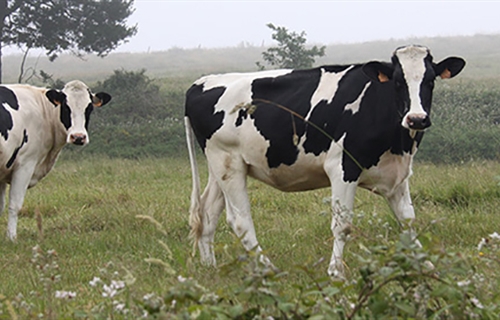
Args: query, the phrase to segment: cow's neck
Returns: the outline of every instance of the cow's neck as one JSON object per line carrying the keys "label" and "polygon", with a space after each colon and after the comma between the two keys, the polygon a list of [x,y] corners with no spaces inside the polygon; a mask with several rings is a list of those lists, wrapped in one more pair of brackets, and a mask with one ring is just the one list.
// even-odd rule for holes
{"label": "cow's neck", "polygon": [[418,131],[410,130],[400,127],[399,126],[394,136],[394,139],[391,147],[391,151],[393,154],[397,154],[401,155],[406,153],[407,154],[415,154],[420,143],[423,137],[424,133],[423,131]]}

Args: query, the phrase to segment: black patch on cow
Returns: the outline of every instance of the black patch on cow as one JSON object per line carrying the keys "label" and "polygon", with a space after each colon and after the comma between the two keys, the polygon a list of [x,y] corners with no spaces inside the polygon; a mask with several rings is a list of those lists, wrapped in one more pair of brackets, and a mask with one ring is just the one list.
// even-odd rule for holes
{"label": "black patch on cow", "polygon": [[304,145],[305,153],[313,152],[316,156],[323,152],[328,151],[333,139],[336,143],[352,125],[353,120],[352,111],[344,109],[346,106],[356,101],[359,97],[368,82],[368,78],[362,75],[360,66],[355,66],[344,75],[338,84],[338,88],[331,102],[321,101],[314,108],[309,119],[310,124],[308,124],[306,138]]}
{"label": "black patch on cow", "polygon": [[90,102],[85,111],[85,127],[87,131],[88,129],[88,128],[90,120],[90,116],[94,108],[93,104],[91,103]]}
{"label": "black patch on cow", "polygon": [[13,91],[5,87],[0,86],[0,133],[6,141],[9,135],[9,131],[13,129],[13,122],[11,113],[6,109],[4,104],[9,105],[11,109],[18,110],[19,106],[17,98]]}
{"label": "black patch on cow", "polygon": [[203,85],[194,85],[186,92],[185,114],[190,120],[193,130],[202,149],[205,150],[206,145],[206,141],[210,139],[213,134],[222,126],[224,117],[224,111],[215,112],[215,106],[220,98],[224,93],[226,89],[225,87],[218,87],[205,91],[203,89]]}
{"label": "black patch on cow", "polygon": [[401,120],[394,102],[394,90],[392,84],[383,84],[376,82],[371,82],[369,87],[365,92],[358,112],[352,116],[352,121],[349,128],[346,131],[346,135],[344,141],[344,152],[342,162],[344,173],[344,181],[348,182],[352,182],[357,180],[363,169],[367,169],[377,164],[384,153],[394,147],[397,149],[397,154],[402,154],[402,150],[406,149],[411,150],[411,147],[403,147],[402,144],[408,142],[401,137],[405,135],[409,137],[409,131],[401,127],[400,122]]}
{"label": "black patch on cow", "polygon": [[291,165],[297,160],[298,150],[293,137],[299,138],[303,136],[306,125],[303,119],[308,113],[310,109],[310,100],[318,85],[321,75],[321,69],[312,69],[310,70],[298,70],[282,76],[271,78],[263,78],[254,80],[252,84],[252,100],[257,109],[250,115],[254,120],[254,125],[266,140],[268,140],[270,145],[266,153],[268,164],[270,168],[276,168],[282,164]]}
{"label": "black patch on cow", "polygon": [[237,127],[242,125],[243,121],[243,120],[247,119],[248,115],[247,110],[245,109],[240,109],[238,115],[235,125]]}
{"label": "black patch on cow", "polygon": [[20,146],[15,149],[11,157],[8,161],[6,165],[7,170],[8,169],[11,168],[15,161],[20,150],[24,145],[24,144],[28,142],[28,137],[26,129],[23,132],[23,139]]}
{"label": "black patch on cow", "polygon": [[67,104],[65,100],[61,103],[60,108],[60,120],[66,129],[67,130],[71,127],[72,123],[71,118],[71,110]]}

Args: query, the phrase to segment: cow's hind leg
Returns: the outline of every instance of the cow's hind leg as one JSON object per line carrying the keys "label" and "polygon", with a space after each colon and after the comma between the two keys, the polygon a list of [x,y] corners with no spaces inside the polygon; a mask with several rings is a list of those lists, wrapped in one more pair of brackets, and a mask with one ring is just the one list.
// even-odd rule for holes
{"label": "cow's hind leg", "polygon": [[16,240],[17,236],[17,231],[18,213],[22,207],[27,190],[36,164],[28,164],[19,168],[13,173],[12,178],[9,194],[8,221],[7,237],[12,241]]}
{"label": "cow's hind leg", "polygon": [[5,204],[5,200],[7,185],[7,183],[0,183],[0,215],[4,210]]}
{"label": "cow's hind leg", "polygon": [[202,215],[202,231],[198,241],[198,246],[200,253],[202,263],[206,265],[216,266],[216,261],[213,249],[213,244],[216,227],[221,213],[224,208],[224,199],[223,194],[212,173],[210,172],[207,185],[201,197],[201,208],[200,208]]}
{"label": "cow's hind leg", "polygon": [[[236,235],[241,241],[244,247],[247,251],[256,250],[259,254],[262,250],[258,243],[250,209],[250,203],[247,191],[247,165],[240,157],[227,154],[217,156],[217,161],[210,159],[209,153],[207,156],[211,165],[211,171],[215,176],[220,187],[224,195],[227,219],[228,224]],[[260,261],[270,268],[275,268],[266,256],[260,255]]]}

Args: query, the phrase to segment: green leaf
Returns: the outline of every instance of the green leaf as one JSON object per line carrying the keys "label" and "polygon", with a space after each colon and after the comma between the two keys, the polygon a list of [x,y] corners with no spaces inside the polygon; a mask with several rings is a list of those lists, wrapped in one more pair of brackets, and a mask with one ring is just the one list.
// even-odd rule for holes
{"label": "green leaf", "polygon": [[412,305],[408,303],[398,302],[397,301],[394,305],[400,310],[407,314],[408,315],[414,315],[415,313],[415,307]]}

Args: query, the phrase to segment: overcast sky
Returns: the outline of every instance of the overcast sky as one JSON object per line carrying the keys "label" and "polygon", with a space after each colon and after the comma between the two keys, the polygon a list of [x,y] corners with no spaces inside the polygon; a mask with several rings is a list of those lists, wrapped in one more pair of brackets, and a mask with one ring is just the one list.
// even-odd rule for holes
{"label": "overcast sky", "polygon": [[201,47],[205,48],[238,46],[244,44],[259,46],[263,44],[272,46],[271,30],[265,25],[269,23],[285,27],[290,31],[300,32],[305,31],[308,42],[322,45],[415,37],[449,36],[500,33],[500,2],[495,1],[309,1],[204,1],[135,0],[135,10],[128,23],[138,25],[138,33],[116,51],[137,52],[167,50],[174,47],[187,48]]}
{"label": "overcast sky", "polygon": [[[232,0],[219,1],[203,0],[134,0],[135,11],[128,20],[128,25],[138,25],[138,33],[117,49],[118,52],[136,52],[159,51],[175,48],[203,48],[232,47],[244,44],[255,46],[276,44],[271,38],[272,30],[265,25],[272,23],[277,26],[282,26],[293,32],[305,32],[308,43],[323,45],[418,37],[450,36],[482,34],[500,34],[500,1],[368,1],[314,1]],[[16,48],[4,48],[4,54],[19,53]]]}

